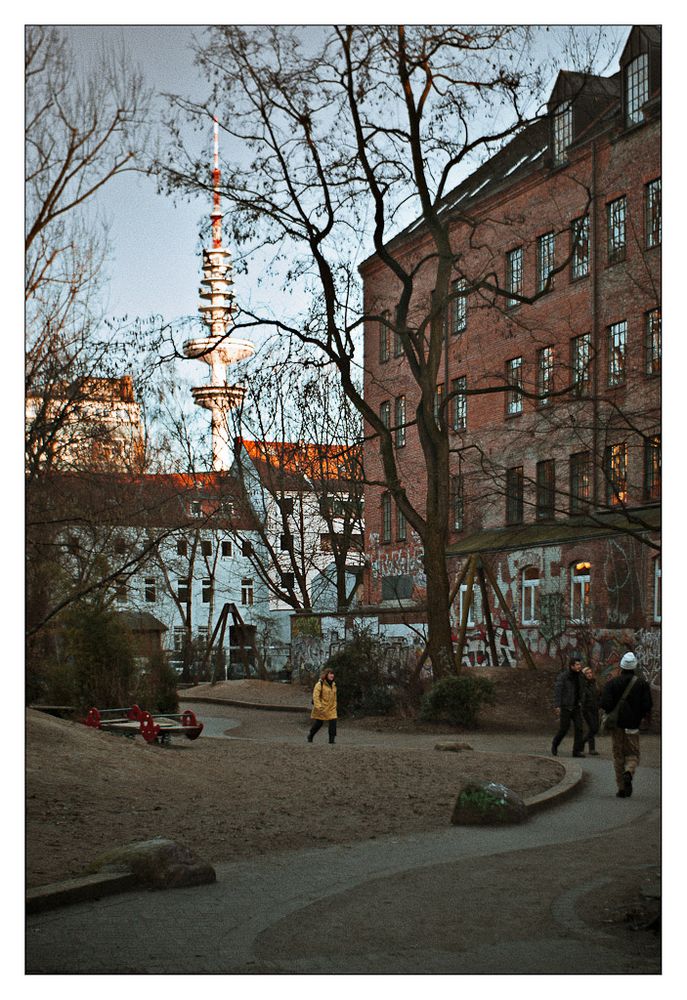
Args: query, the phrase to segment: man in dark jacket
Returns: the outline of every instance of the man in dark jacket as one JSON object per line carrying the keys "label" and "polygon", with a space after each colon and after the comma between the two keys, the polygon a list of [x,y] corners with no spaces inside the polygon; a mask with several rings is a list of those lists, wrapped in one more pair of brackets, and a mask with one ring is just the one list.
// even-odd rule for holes
{"label": "man in dark jacket", "polygon": [[629,651],[622,658],[620,664],[620,675],[606,683],[601,695],[600,705],[603,710],[609,712],[615,708],[626,689],[632,682],[632,686],[620,705],[618,716],[618,727],[611,731],[613,756],[615,775],[618,788],[617,797],[629,797],[632,793],[633,777],[640,760],[639,731],[641,722],[649,719],[652,707],[652,698],[649,683],[635,673],[638,664],[635,655]]}
{"label": "man in dark jacket", "polygon": [[553,739],[551,751],[553,755],[557,755],[558,746],[566,735],[572,721],[574,730],[573,748],[572,757],[584,757],[583,748],[583,733],[582,702],[584,695],[584,679],[581,674],[582,666],[582,660],[580,654],[574,653],[570,658],[569,665],[557,676],[554,689],[554,710],[559,719],[559,729]]}

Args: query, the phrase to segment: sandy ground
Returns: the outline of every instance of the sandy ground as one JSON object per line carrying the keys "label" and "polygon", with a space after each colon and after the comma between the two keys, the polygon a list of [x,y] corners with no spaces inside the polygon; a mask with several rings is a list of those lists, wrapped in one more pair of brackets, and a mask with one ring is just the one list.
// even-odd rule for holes
{"label": "sandy ground", "polygon": [[[26,716],[26,846],[27,886],[36,886],[80,874],[98,855],[115,846],[160,835],[191,847],[204,860],[220,862],[283,849],[342,843],[389,834],[431,830],[447,824],[460,787],[469,779],[497,780],[527,798],[559,782],[563,768],[551,758],[475,752],[443,753],[434,749],[434,739],[469,741],[469,736],[443,727],[418,727],[409,721],[367,720],[345,723],[347,735],[330,748],[324,739],[311,746],[304,741],[310,718],[305,714],[194,704],[198,715],[222,726],[222,716],[232,717],[227,740],[203,736],[193,742],[182,739],[165,748],[102,732],[29,709]],[[308,706],[310,694],[295,686],[252,681],[237,681],[217,686],[209,693],[251,703],[268,698],[271,703]],[[186,695],[208,696],[198,687]],[[492,717],[484,726],[495,726],[499,718]]]}

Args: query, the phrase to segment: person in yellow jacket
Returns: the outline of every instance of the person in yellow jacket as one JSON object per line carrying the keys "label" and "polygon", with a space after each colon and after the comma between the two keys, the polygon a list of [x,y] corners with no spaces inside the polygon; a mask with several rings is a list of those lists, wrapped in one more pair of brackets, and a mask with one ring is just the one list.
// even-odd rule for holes
{"label": "person in yellow jacket", "polygon": [[334,745],[336,736],[337,724],[337,696],[334,671],[327,667],[322,673],[313,690],[311,718],[314,720],[307,737],[307,742],[312,742],[315,735],[323,725],[325,721],[328,723],[329,743]]}

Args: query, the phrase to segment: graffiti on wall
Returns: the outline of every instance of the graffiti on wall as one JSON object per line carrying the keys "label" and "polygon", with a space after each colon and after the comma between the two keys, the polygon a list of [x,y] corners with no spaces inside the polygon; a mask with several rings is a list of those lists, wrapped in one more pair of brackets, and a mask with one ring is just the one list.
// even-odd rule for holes
{"label": "graffiti on wall", "polygon": [[635,633],[635,653],[638,659],[642,674],[648,681],[652,688],[661,690],[661,667],[662,663],[661,650],[661,634],[658,630],[638,629]]}
{"label": "graffiti on wall", "polygon": [[490,646],[486,627],[482,625],[476,625],[466,633],[461,664],[466,667],[486,667],[493,666],[516,667],[517,653],[515,638],[506,620],[494,621],[493,626],[498,663],[492,665]]}
{"label": "graffiti on wall", "polygon": [[378,533],[370,533],[371,576],[376,579],[387,577],[410,577],[414,587],[426,588],[426,576],[424,568],[424,550],[417,535],[413,532],[411,541],[407,544],[390,550],[380,548]]}

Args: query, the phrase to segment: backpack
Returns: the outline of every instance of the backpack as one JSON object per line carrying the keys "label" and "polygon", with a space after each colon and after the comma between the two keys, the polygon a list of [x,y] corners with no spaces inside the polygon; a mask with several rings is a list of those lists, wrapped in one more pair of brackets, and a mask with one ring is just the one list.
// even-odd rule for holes
{"label": "backpack", "polygon": [[599,733],[605,735],[618,728],[618,717],[621,704],[638,679],[636,674],[626,687],[615,706],[607,713],[602,710],[599,728]]}

